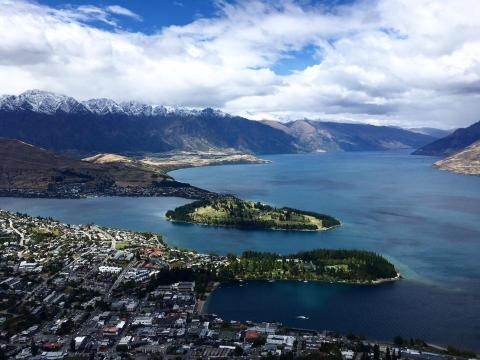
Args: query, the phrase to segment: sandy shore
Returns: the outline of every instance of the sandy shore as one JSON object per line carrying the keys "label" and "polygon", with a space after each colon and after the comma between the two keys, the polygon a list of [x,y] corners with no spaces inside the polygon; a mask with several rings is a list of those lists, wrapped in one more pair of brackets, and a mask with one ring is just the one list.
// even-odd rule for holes
{"label": "sandy shore", "polygon": [[205,305],[208,301],[211,294],[220,284],[220,282],[215,282],[212,287],[212,289],[211,291],[204,294],[205,298],[205,300],[198,299],[196,309],[197,314],[203,314]]}

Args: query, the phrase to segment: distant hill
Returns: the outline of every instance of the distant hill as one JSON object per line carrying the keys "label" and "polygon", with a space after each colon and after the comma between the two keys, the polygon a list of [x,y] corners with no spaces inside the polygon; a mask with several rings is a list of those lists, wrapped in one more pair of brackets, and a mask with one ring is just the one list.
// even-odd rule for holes
{"label": "distant hill", "polygon": [[480,121],[468,127],[458,129],[451,134],[445,137],[428,144],[416,150],[413,154],[417,155],[446,156],[453,154],[467,147],[480,139]]}
{"label": "distant hill", "polygon": [[455,129],[448,130],[433,128],[425,127],[421,127],[423,128],[413,128],[407,129],[410,131],[434,137],[438,139],[447,136],[452,133]]}
{"label": "distant hill", "polygon": [[436,139],[432,136],[395,127],[381,126],[362,124],[342,123],[318,121],[306,120],[298,120],[283,124],[270,121],[264,121],[264,123],[283,131],[287,134],[293,136],[299,149],[310,152],[319,151],[332,151],[336,150],[353,151],[378,150],[384,150],[406,148],[416,148]]}
{"label": "distant hill", "polygon": [[172,177],[144,168],[133,163],[121,163],[95,164],[85,161],[71,159],[17,140],[5,139],[0,139],[0,190],[24,189],[45,190],[54,187],[68,186],[77,184],[87,188],[103,188],[115,185],[122,187],[150,186],[154,182],[173,182]]}
{"label": "distant hill", "polygon": [[450,156],[445,159],[435,162],[433,166],[437,168],[442,170],[449,171],[457,173],[473,175],[480,175],[480,141],[478,141],[464,149]]}

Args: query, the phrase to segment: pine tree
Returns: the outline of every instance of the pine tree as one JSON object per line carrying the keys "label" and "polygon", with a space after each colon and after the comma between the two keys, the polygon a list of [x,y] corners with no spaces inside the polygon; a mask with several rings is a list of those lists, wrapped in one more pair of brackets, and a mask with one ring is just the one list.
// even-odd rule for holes
{"label": "pine tree", "polygon": [[34,341],[34,340],[32,337],[31,344],[31,352],[32,356],[34,356],[38,355],[38,347]]}
{"label": "pine tree", "polygon": [[380,358],[380,353],[378,344],[375,344],[373,349],[374,351],[374,360],[379,360]]}

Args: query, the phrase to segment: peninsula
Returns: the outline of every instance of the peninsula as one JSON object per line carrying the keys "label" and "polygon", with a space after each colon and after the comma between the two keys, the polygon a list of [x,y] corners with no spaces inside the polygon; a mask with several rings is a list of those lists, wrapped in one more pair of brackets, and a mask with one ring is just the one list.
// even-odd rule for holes
{"label": "peninsula", "polygon": [[460,151],[444,159],[437,161],[432,165],[436,168],[446,171],[469,175],[480,175],[480,140],[475,142],[471,145]]}
{"label": "peninsula", "polygon": [[201,200],[190,203],[169,211],[166,214],[167,219],[174,221],[216,226],[228,226],[249,229],[260,229],[291,230],[300,231],[304,230],[315,231],[326,230],[341,224],[338,220],[330,216],[322,214],[294,209],[286,207],[280,208],[276,208],[259,202],[247,201],[239,199],[233,196],[226,196],[218,198],[205,200]]}

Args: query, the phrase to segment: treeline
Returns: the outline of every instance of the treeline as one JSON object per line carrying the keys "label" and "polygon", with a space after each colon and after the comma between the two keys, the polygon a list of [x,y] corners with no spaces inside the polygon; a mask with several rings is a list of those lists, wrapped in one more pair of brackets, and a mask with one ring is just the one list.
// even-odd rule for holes
{"label": "treeline", "polygon": [[280,210],[285,210],[298,213],[298,214],[310,216],[314,217],[318,219],[322,220],[324,226],[327,227],[339,226],[341,224],[339,220],[331,216],[324,214],[314,212],[295,209],[287,207],[284,207]]}
{"label": "treeline", "polygon": [[265,253],[250,251],[246,252],[238,259],[231,255],[230,270],[239,278],[252,278],[291,279],[308,279],[312,280],[366,282],[381,279],[394,278],[397,274],[394,265],[381,256],[372,252],[356,250],[340,250],[320,249],[318,250],[306,251],[295,254],[284,256],[272,253]]}
{"label": "treeline", "polygon": [[[217,281],[222,282],[240,279],[274,279],[334,281],[366,282],[381,279],[393,278],[397,275],[394,266],[381,256],[372,252],[356,250],[341,250],[319,249],[290,255],[282,255],[251,251],[244,252],[240,257],[233,254],[228,255],[228,265],[219,267],[214,266],[194,269],[186,268],[163,269],[150,280],[148,290],[152,290],[159,285],[164,285],[182,281],[195,281],[197,293],[205,293],[210,283]],[[336,271],[336,266],[340,266]]]}
{"label": "treeline", "polygon": [[184,205],[176,208],[173,210],[168,210],[166,213],[166,218],[179,221],[186,221],[186,222],[191,220],[190,214],[198,208],[207,206],[211,202],[207,200],[199,200]]}

